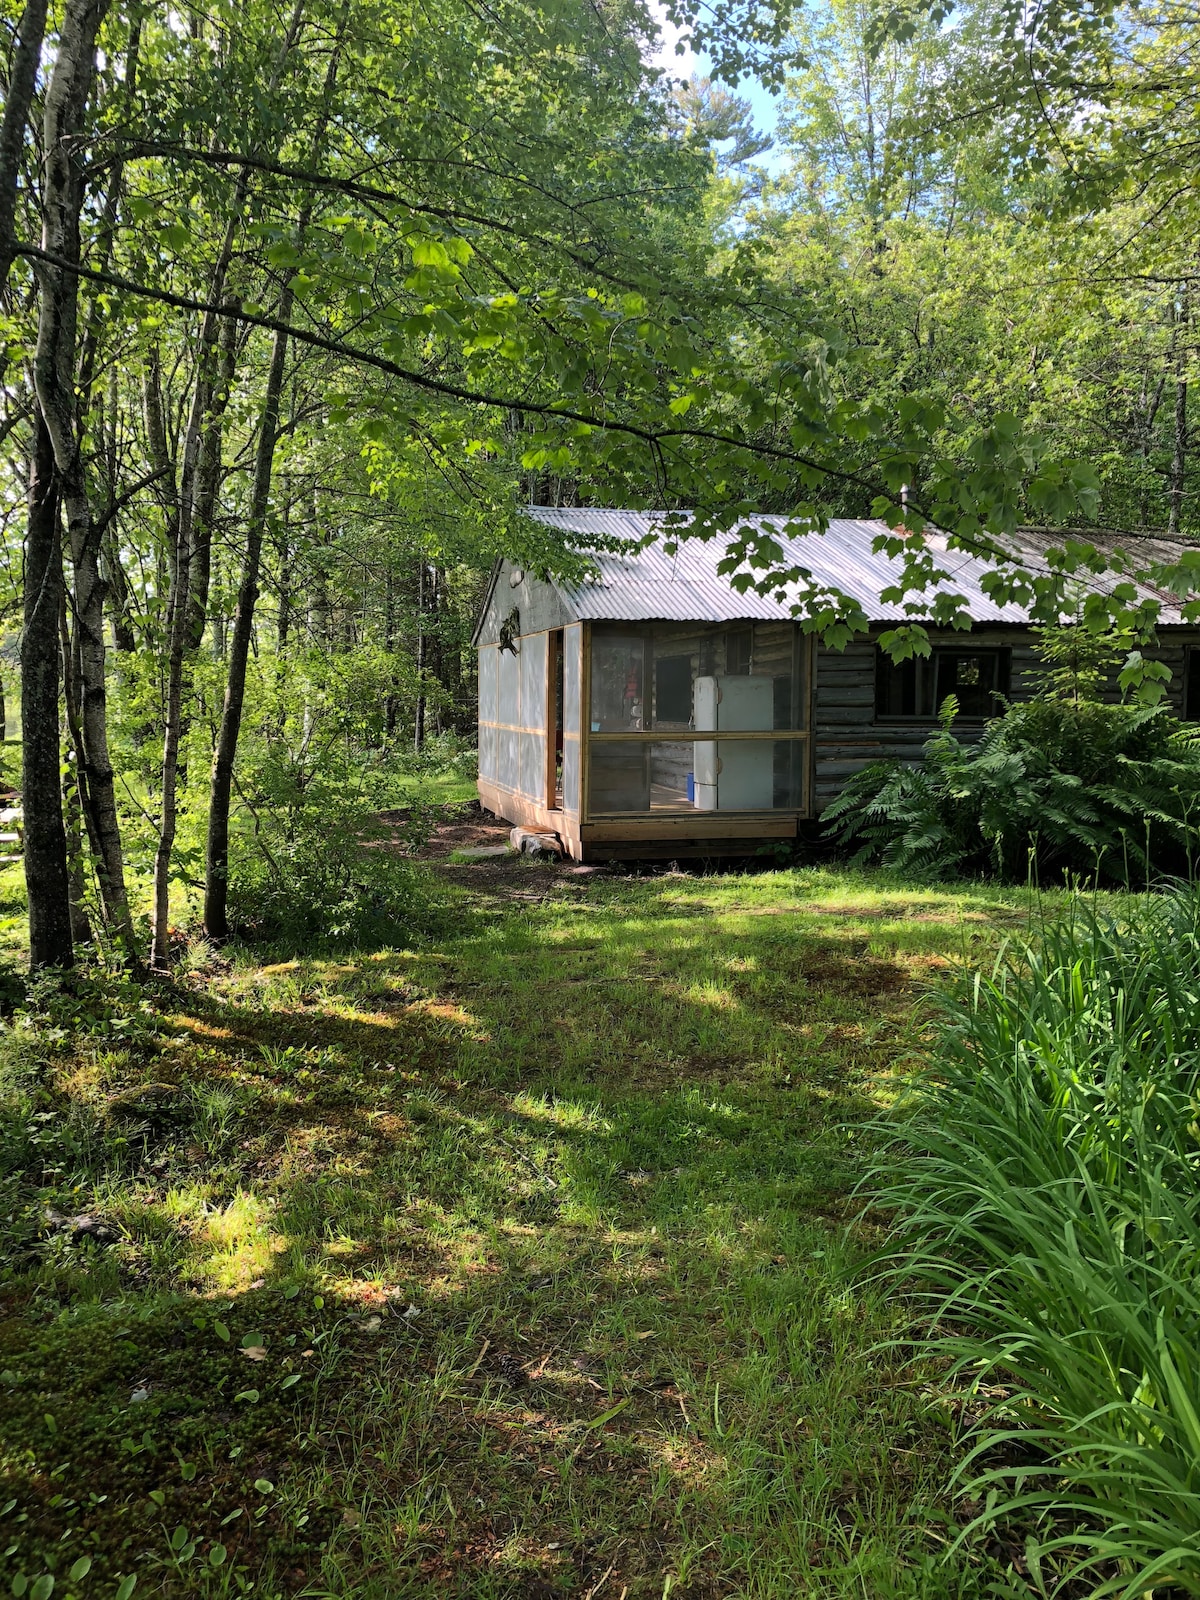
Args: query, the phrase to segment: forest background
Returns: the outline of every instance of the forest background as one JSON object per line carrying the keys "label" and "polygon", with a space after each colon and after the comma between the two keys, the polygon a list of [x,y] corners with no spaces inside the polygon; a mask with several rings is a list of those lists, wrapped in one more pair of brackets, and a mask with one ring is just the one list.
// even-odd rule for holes
{"label": "forest background", "polygon": [[[414,775],[466,771],[474,722],[471,624],[488,569],[501,552],[539,571],[577,572],[585,560],[523,514],[530,504],[627,504],[696,512],[682,536],[727,533],[748,508],[797,517],[882,514],[898,526],[914,617],[943,561],[922,538],[926,517],[995,562],[994,589],[1055,617],[1068,598],[1092,628],[1130,638],[1131,683],[1149,696],[1161,688],[1135,647],[1152,633],[1156,609],[1119,580],[1136,569],[1187,600],[1196,585],[1195,313],[1196,21],[1183,6],[974,3],[953,10],[865,3],[672,9],[671,22],[713,65],[714,78],[683,82],[653,64],[660,21],[636,1],[505,3],[317,0],[194,7],[32,0],[6,7],[5,109],[0,134],[4,679],[21,706],[20,775],[33,964],[66,967],[80,945],[165,969],[177,924],[222,939],[236,925],[361,935],[364,917],[396,922],[413,885],[374,858],[368,894],[360,874],[365,830]],[[844,595],[809,590],[768,535],[730,546],[734,582],[799,585],[804,623],[836,645],[864,620]],[[1119,532],[1151,529],[1180,544],[1180,559],[1148,569],[1093,540],[1097,521]],[[1029,574],[1005,537],[1027,521],[1063,528],[1050,579]],[[782,97],[773,159],[732,87],[748,72]],[[928,647],[917,622],[887,640],[897,654]],[[961,615],[952,596],[936,604],[940,623]]]}

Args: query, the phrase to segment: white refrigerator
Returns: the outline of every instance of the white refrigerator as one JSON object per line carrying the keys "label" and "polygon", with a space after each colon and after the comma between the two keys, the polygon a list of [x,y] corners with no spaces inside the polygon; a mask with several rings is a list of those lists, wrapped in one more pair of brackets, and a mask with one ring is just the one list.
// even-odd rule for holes
{"label": "white refrigerator", "polygon": [[[698,740],[694,746],[695,808],[705,810],[770,810],[774,802],[774,745],[771,741],[727,740]],[[774,725],[774,679],[764,676],[708,676],[695,679],[694,722],[696,731],[730,732],[769,731]]]}

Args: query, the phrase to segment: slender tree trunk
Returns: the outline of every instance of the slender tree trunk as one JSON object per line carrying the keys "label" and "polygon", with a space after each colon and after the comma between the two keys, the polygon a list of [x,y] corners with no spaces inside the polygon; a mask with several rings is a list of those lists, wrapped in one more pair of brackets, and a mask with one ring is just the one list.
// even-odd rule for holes
{"label": "slender tree trunk", "polygon": [[[94,247],[88,264],[100,271],[107,271],[117,230],[124,185],[125,161],[119,156],[109,169],[109,180]],[[102,337],[110,316],[106,297],[98,292],[92,295],[88,306],[78,369],[78,389],[85,399],[91,392]],[[134,113],[143,20],[136,15],[131,22],[123,76],[123,117],[130,120]]]}
{"label": "slender tree trunk", "polygon": [[424,680],[426,660],[426,639],[424,609],[426,568],[423,556],[418,565],[416,624],[417,629],[415,659],[417,683],[417,691],[414,715],[414,752],[420,756],[423,750],[425,739],[425,703]]}
{"label": "slender tree trunk", "polygon": [[[393,574],[389,568],[385,581],[384,610],[385,647],[390,657],[395,649],[395,586]],[[399,706],[395,676],[389,678],[389,687],[385,702],[385,735],[389,739],[394,736],[398,720]]]}
{"label": "slender tree trunk", "polygon": [[[229,386],[221,383],[228,365],[231,382],[233,341],[221,338],[223,321],[210,309],[202,322],[192,400],[184,436],[180,489],[173,493],[167,531],[171,581],[167,609],[167,683],[160,795],[160,825],[153,870],[151,968],[165,972],[169,967],[169,896],[171,864],[178,822],[178,791],[188,683],[188,658],[201,640],[206,620],[211,558],[211,527],[220,472],[222,422]],[[147,434],[151,444],[152,466],[175,473],[168,459],[156,352],[147,373]],[[241,169],[233,207],[212,276],[210,303],[220,304],[248,190],[248,168]],[[200,571],[199,595],[194,581]]]}
{"label": "slender tree trunk", "polygon": [[117,542],[109,526],[102,540],[102,552],[107,601],[114,648],[119,656],[133,654],[136,649],[136,637],[131,619],[131,599],[129,582],[122,565]]}
{"label": "slender tree trunk", "polygon": [[1175,395],[1172,462],[1170,470],[1168,508],[1168,537],[1179,537],[1181,526],[1188,442],[1186,355],[1187,330],[1190,319],[1190,298],[1186,291],[1182,296],[1176,332]]}
{"label": "slender tree trunk", "polygon": [[313,500],[313,516],[315,557],[309,586],[308,629],[310,642],[326,650],[332,649],[332,624],[326,555],[326,536],[321,525],[319,505],[314,491]]}
{"label": "slender tree trunk", "polygon": [[[116,516],[110,516],[106,521],[101,543],[102,565],[113,645],[119,659],[135,652],[136,640],[132,620],[132,599],[130,585],[121,560]],[[115,363],[108,375],[106,396],[102,407],[100,427],[101,448],[99,453],[107,497],[110,505],[114,505],[118,497],[119,458],[116,431],[116,419],[118,408],[118,373]],[[122,669],[118,665],[118,679]]]}
{"label": "slender tree trunk", "polygon": [[[435,564],[432,569],[432,621],[431,638],[432,672],[441,690],[445,689],[445,668],[442,633],[443,629],[442,604],[444,575],[441,568]],[[442,708],[445,694],[439,693],[434,709],[434,732],[439,736],[444,732]]]}
{"label": "slender tree trunk", "polygon": [[217,608],[212,615],[212,650],[214,659],[224,663],[227,655],[227,619],[225,613],[225,599],[219,585],[217,585]]}
{"label": "slender tree trunk", "polygon": [[[176,783],[183,688],[183,661],[188,601],[190,554],[173,464],[169,457],[163,406],[159,352],[154,348],[148,360],[144,380],[144,409],[150,461],[164,483],[169,581],[167,605],[167,665],[159,832],[153,871],[151,969],[165,972],[169,966],[169,885],[170,863],[177,823]],[[197,371],[192,421],[184,450],[199,448],[192,440],[196,407],[202,404],[203,374]]]}
{"label": "slender tree trunk", "polygon": [[[260,573],[262,543],[268,513],[287,349],[287,335],[281,330],[274,335],[257,449],[245,557],[229,645],[229,667],[221,721],[211,775],[206,861],[205,931],[213,939],[228,938],[229,813],[234,762],[239,734]],[[277,316],[286,324],[292,310],[292,291],[284,288]]]}
{"label": "slender tree trunk", "polygon": [[27,0],[18,27],[10,79],[6,87],[3,117],[0,121],[0,292],[5,286],[15,257],[12,249],[21,163],[40,62],[49,0]]}
{"label": "slender tree trunk", "polygon": [[1187,426],[1187,381],[1179,378],[1176,383],[1174,418],[1174,438],[1171,468],[1168,522],[1168,536],[1173,537],[1180,535],[1188,439]]}
{"label": "slender tree trunk", "polygon": [[[249,653],[254,639],[254,617],[260,578],[262,544],[268,515],[287,355],[287,334],[280,327],[273,337],[255,463],[245,556],[229,645],[229,665],[221,721],[212,765],[206,857],[205,930],[212,939],[228,937],[229,817],[234,765],[239,737]],[[312,160],[316,165],[324,137],[339,64],[341,36],[351,9],[347,0],[341,15],[338,46],[330,55],[323,91],[323,109],[313,141]],[[281,292],[277,315],[280,323],[286,325],[292,313],[295,292],[288,283]],[[297,0],[289,37],[293,42],[298,33],[303,0]],[[306,205],[299,213],[297,235],[303,238],[311,213]]]}
{"label": "slender tree trunk", "polygon": [[[78,318],[78,278],[70,271],[41,263],[38,332],[34,366],[36,394],[53,445],[58,481],[66,515],[74,583],[74,622],[79,638],[85,783],[81,794],[91,809],[88,832],[99,844],[98,874],[105,917],[110,931],[122,942],[132,963],[137,957],[127,898],[113,770],[108,748],[104,632],[104,585],[99,566],[99,534],[91,514],[81,448],[75,386]],[[46,92],[43,125],[44,170],[42,246],[47,252],[70,262],[79,260],[79,223],[83,194],[80,143],[94,72],[96,34],[110,0],[67,0],[57,43],[53,73]]]}
{"label": "slender tree trunk", "polygon": [[63,781],[63,797],[72,937],[76,946],[91,943],[92,933],[85,903],[85,878],[83,834],[85,820],[82,793],[84,770],[81,757],[82,743],[80,728],[81,714],[77,660],[78,638],[72,639],[68,622],[64,590],[60,614],[60,639],[63,692],[71,760],[67,767]]}
{"label": "slender tree trunk", "polygon": [[[188,656],[199,647],[205,626],[211,573],[212,525],[220,476],[222,428],[236,353],[236,327],[210,309],[202,324],[196,381],[184,444],[177,553],[169,614],[168,688],[162,771],[160,834],[154,864],[152,966],[165,970],[169,959],[168,924],[170,866],[177,825],[177,785],[184,716]],[[210,304],[217,307],[224,299],[226,281],[249,190],[250,167],[244,165],[239,171],[232,207],[210,287]],[[305,0],[296,0],[268,89],[274,90],[287,57],[298,39]],[[280,308],[283,321],[290,315],[292,294],[285,290],[286,308]],[[271,442],[272,462],[278,411],[277,394]],[[206,894],[206,924],[210,879]],[[245,663],[241,669],[244,694]]]}
{"label": "slender tree trunk", "polygon": [[236,368],[238,332],[236,319],[225,318],[221,332],[216,376],[203,435],[197,472],[191,539],[191,574],[186,647],[190,654],[200,650],[208,617],[208,603],[212,574],[212,536],[221,477],[224,420]]}
{"label": "slender tree trunk", "polygon": [[286,474],[283,481],[283,505],[278,538],[276,542],[278,574],[278,607],[276,621],[276,650],[278,661],[278,675],[281,682],[284,671],[283,657],[290,633],[291,619],[292,556],[291,517],[294,490],[291,475]]}
{"label": "slender tree trunk", "polygon": [[28,895],[31,967],[72,967],[73,952],[65,830],[61,804],[59,714],[59,618],[64,596],[58,500],[53,447],[40,410],[34,409],[34,451],[30,467],[21,668],[24,833],[24,868]]}

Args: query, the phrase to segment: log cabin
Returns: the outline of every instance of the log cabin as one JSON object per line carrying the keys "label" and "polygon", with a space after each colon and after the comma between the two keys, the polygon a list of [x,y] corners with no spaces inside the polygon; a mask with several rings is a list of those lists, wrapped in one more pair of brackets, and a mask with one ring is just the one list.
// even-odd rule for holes
{"label": "log cabin", "polygon": [[[880,633],[914,617],[884,595],[900,576],[900,561],[873,548],[886,526],[869,520],[834,519],[825,532],[780,537],[786,560],[860,602],[870,630],[843,649],[829,649],[801,628],[789,597],[737,591],[718,567],[725,552],[719,541],[680,540],[674,552],[664,547],[654,513],[534,507],[528,513],[592,556],[593,573],[578,584],[538,577],[503,559],[493,570],[474,635],[479,661],[479,798],[485,810],[531,831],[556,835],[565,853],[579,861],[745,855],[798,837],[860,768],[877,759],[918,760],[948,695],[958,703],[954,732],[975,738],[1006,701],[1035,694],[1041,670],[1028,615],[1019,604],[996,604],[982,585],[986,564],[959,551],[948,552],[953,591],[966,598],[969,630],[930,630],[931,656],[896,664],[877,644]],[[1165,593],[1154,656],[1170,666],[1169,703],[1183,717],[1200,719],[1200,628],[1184,623],[1176,600]],[[1021,549],[1034,566],[1050,535],[1021,534]],[[1139,552],[1164,557],[1168,552],[1139,539]],[[626,553],[596,547],[627,540]]]}

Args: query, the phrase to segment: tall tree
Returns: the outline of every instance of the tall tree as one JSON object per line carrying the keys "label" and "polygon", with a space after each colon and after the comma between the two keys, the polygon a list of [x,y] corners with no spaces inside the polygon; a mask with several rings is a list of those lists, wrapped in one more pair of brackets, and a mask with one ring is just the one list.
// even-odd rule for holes
{"label": "tall tree", "polygon": [[31,966],[67,968],[74,964],[69,887],[60,780],[61,754],[59,731],[59,617],[64,598],[58,495],[54,449],[40,411],[34,417],[34,448],[29,471],[24,617],[21,646],[23,791],[25,798],[24,866],[29,908]]}

